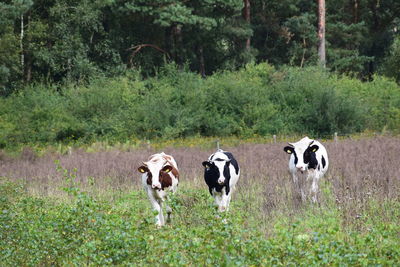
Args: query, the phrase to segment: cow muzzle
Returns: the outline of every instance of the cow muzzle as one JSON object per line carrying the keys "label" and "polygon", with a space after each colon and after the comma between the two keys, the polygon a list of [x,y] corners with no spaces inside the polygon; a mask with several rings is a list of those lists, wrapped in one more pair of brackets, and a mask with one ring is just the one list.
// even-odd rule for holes
{"label": "cow muzzle", "polygon": [[304,166],[296,166],[298,172],[299,171],[302,173],[306,171],[306,167]]}
{"label": "cow muzzle", "polygon": [[217,182],[219,183],[217,184],[223,185],[225,183],[225,179],[223,179],[219,178]]}
{"label": "cow muzzle", "polygon": [[154,189],[161,190],[161,184],[159,183],[155,184],[152,184],[152,188]]}

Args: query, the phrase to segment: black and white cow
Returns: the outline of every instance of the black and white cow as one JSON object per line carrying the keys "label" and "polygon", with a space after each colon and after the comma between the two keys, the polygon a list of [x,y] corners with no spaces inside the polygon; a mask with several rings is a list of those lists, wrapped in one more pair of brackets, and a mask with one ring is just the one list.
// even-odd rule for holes
{"label": "black and white cow", "polygon": [[[167,199],[169,193],[174,193],[177,189],[179,181],[179,171],[176,162],[173,157],[162,152],[150,156],[147,162],[143,162],[141,166],[137,169],[142,175],[142,183],[154,210],[157,211],[156,220],[156,226],[163,226],[165,223],[163,212],[163,204]],[[170,221],[172,210],[168,205],[166,205],[167,217],[167,222]]]}
{"label": "black and white cow", "polygon": [[303,185],[311,183],[311,186],[309,192],[311,194],[313,203],[317,201],[318,187],[319,180],[327,171],[329,164],[327,152],[324,146],[319,142],[304,136],[304,138],[295,143],[289,143],[289,146],[284,147],[284,151],[290,155],[289,164],[289,170],[292,175],[294,184],[300,189],[302,200],[305,200],[307,196],[307,192],[304,191]]}
{"label": "black and white cow", "polygon": [[217,206],[219,211],[228,211],[232,193],[235,189],[235,187],[240,175],[240,169],[238,164],[232,153],[224,151],[220,149],[210,156],[206,162],[205,160],[202,164],[205,168],[204,178],[207,185],[208,185],[210,194],[214,197],[216,206]]}

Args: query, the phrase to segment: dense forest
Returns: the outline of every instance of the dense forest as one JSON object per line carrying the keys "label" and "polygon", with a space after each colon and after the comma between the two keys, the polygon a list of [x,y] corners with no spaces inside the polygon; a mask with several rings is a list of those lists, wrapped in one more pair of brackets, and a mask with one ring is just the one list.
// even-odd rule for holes
{"label": "dense forest", "polygon": [[314,134],[318,136],[329,135],[336,131],[345,134],[366,131],[398,131],[400,123],[400,34],[400,2],[396,0],[343,0],[326,2],[326,69],[319,67],[319,1],[293,0],[207,0],[203,1],[183,0],[98,0],[94,1],[82,0],[1,0],[0,6],[0,147],[31,143],[48,143],[81,140],[87,142],[104,138],[113,140],[165,138],[176,138],[192,136],[243,136],[300,133]]}
{"label": "dense forest", "polygon": [[[274,66],[287,65],[304,67],[317,64],[317,41],[318,1],[298,0],[208,0],[203,1],[185,0],[98,0],[94,1],[82,0],[1,0],[0,5],[0,86],[2,95],[6,95],[27,83],[46,82],[83,81],[97,75],[112,76],[123,74],[127,69],[138,69],[145,75],[154,75],[159,67],[167,62],[174,62],[180,66],[187,65],[190,70],[205,76],[220,70],[234,70],[250,62],[268,62]],[[341,0],[326,2],[326,38],[327,66],[330,70],[354,75],[367,80],[375,73],[386,74],[400,79],[399,68],[400,41],[398,33],[400,25],[400,2],[396,0]]]}

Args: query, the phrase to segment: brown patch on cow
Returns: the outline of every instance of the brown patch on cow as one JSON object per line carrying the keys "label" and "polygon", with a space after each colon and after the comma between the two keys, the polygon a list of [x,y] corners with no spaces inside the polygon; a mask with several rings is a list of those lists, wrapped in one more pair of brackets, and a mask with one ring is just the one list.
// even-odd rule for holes
{"label": "brown patch on cow", "polygon": [[[167,173],[165,172],[161,172],[160,170],[160,174],[159,179],[161,185],[161,189],[164,190],[164,188],[169,187],[172,185],[172,180],[171,176]],[[146,182],[148,185],[152,185],[152,176],[150,172],[146,174],[148,175]]]}
{"label": "brown patch on cow", "polygon": [[[172,186],[172,178],[169,173],[164,172],[160,171],[159,177],[160,185],[161,183],[161,188],[163,191],[165,187],[166,188]],[[152,175],[149,171],[147,174],[147,178],[146,182],[148,185],[152,185]],[[171,172],[174,176],[178,179],[179,174],[178,173],[174,167]],[[176,175],[174,174],[175,172],[176,174]]]}
{"label": "brown patch on cow", "polygon": [[176,178],[177,179],[179,180],[179,173],[177,169],[173,166],[171,164],[172,168],[171,173],[172,171],[172,173]]}
{"label": "brown patch on cow", "polygon": [[170,175],[169,174],[169,173],[164,172],[160,172],[160,181],[162,189],[164,189],[164,188],[172,186],[172,179]]}
{"label": "brown patch on cow", "polygon": [[168,155],[164,155],[163,157],[166,161],[171,162],[172,161],[172,157]]}
{"label": "brown patch on cow", "polygon": [[171,164],[172,169],[171,171],[174,176],[179,180],[179,172],[177,168],[172,164],[172,157],[168,155],[164,155],[163,157],[169,164],[170,166]]}

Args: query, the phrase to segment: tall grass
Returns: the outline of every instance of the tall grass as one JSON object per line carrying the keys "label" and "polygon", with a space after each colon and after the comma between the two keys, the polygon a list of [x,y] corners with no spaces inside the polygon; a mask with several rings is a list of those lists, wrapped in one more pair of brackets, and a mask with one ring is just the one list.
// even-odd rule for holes
{"label": "tall grass", "polygon": [[[174,210],[172,223],[161,229],[155,228],[149,203],[139,183],[140,174],[135,170],[142,160],[155,151],[151,148],[128,151],[111,150],[91,153],[81,150],[74,150],[64,155],[50,153],[40,157],[27,150],[20,159],[3,156],[0,167],[1,182],[0,255],[5,265],[99,265],[112,264],[145,266],[150,265],[240,265],[393,265],[400,261],[400,246],[398,237],[400,182],[400,157],[399,153],[400,139],[388,137],[355,140],[348,139],[337,142],[326,142],[331,167],[321,182],[320,204],[300,203],[293,193],[290,177],[287,168],[287,155],[283,152],[284,143],[270,144],[240,144],[235,147],[222,147],[234,153],[241,167],[241,176],[232,203],[231,210],[227,215],[217,216],[210,196],[203,180],[203,169],[201,163],[214,149],[164,147],[164,151],[173,155],[176,159],[182,175],[178,193],[170,200]],[[58,172],[54,161],[59,160]]]}

